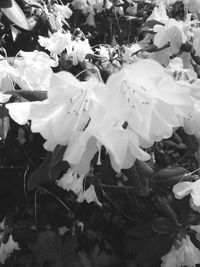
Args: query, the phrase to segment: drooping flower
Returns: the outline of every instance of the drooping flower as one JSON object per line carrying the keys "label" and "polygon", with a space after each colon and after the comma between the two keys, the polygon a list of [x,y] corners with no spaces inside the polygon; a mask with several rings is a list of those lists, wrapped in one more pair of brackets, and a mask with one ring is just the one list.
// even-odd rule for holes
{"label": "drooping flower", "polygon": [[197,75],[194,69],[185,69],[183,64],[183,60],[179,57],[174,57],[176,58],[171,59],[169,64],[166,68],[166,71],[176,80],[181,80],[190,82],[194,82],[197,78]]}
{"label": "drooping flower", "polygon": [[39,36],[39,40],[38,41],[42,47],[44,47],[49,51],[50,51],[52,57],[57,58],[58,54],[59,55],[66,49],[68,53],[72,51],[72,46],[73,48],[72,41],[72,37],[70,32],[63,33],[59,31],[57,31],[50,36],[50,38]]}
{"label": "drooping flower", "polygon": [[16,57],[13,64],[16,69],[17,75],[12,76],[15,82],[24,90],[47,90],[49,86],[51,78],[53,72],[51,68],[51,66],[55,66],[57,65],[55,61],[50,58],[48,54],[36,50],[32,52],[27,52],[21,51],[18,53],[20,57]]}
{"label": "drooping flower", "polygon": [[[104,105],[100,102],[105,91],[104,85],[99,82],[95,79],[91,79],[85,82],[78,81],[71,73],[65,72],[60,72],[52,75],[51,83],[48,92],[48,99],[40,102],[22,103],[18,103],[8,104],[7,107],[12,118],[16,120],[19,123],[25,123],[29,120],[31,120],[31,128],[33,132],[39,132],[47,141],[45,145],[45,149],[52,151],[57,144],[67,145],[70,135],[79,130],[83,130],[89,121],[94,105]],[[23,112],[24,108],[27,113]]]}
{"label": "drooping flower", "polygon": [[75,194],[79,195],[80,191],[81,193],[83,189],[83,183],[84,175],[78,176],[78,174],[74,172],[70,169],[57,181],[57,185],[64,189],[65,190],[70,191],[70,190],[74,192]]}
{"label": "drooping flower", "polygon": [[181,199],[188,195],[191,195],[192,200],[195,206],[200,206],[200,179],[198,180],[194,182],[188,182],[190,181],[184,182],[179,182],[178,184],[174,185],[173,189],[173,193],[174,193],[176,198],[179,199]]}
{"label": "drooping flower", "polygon": [[186,117],[185,116],[184,125],[184,130],[187,134],[194,135],[198,137],[200,137],[200,122],[199,118],[200,114],[200,102],[198,99],[194,105],[194,109],[192,113],[188,113]]}
{"label": "drooping flower", "polygon": [[1,243],[0,250],[0,263],[5,264],[6,259],[11,255],[11,252],[12,254],[14,250],[20,250],[18,242],[15,242],[13,239],[12,234],[10,234],[7,243]]}
{"label": "drooping flower", "polygon": [[94,185],[90,185],[87,189],[81,192],[80,193],[77,199],[78,202],[83,202],[85,199],[87,203],[95,202],[96,203],[100,206],[102,206],[102,205],[99,201],[96,194]]}
{"label": "drooping flower", "polygon": [[161,258],[163,262],[161,265],[161,267],[183,267],[181,266],[193,267],[200,263],[200,253],[199,249],[197,249],[191,241],[189,235],[185,235],[187,236],[180,241],[177,241],[175,246],[172,246],[172,247],[168,254],[167,254]]}
{"label": "drooping flower", "polygon": [[150,156],[140,148],[139,140],[137,135],[133,132],[127,129],[124,129],[120,127],[116,127],[109,122],[104,120],[92,123],[91,123],[84,132],[77,133],[77,137],[73,135],[69,141],[69,145],[65,152],[63,159],[69,162],[72,169],[76,171],[81,174],[87,174],[90,169],[90,163],[92,159],[97,151],[101,152],[99,147],[99,143],[105,147],[107,152],[110,156],[111,164],[113,168],[116,172],[120,172],[121,169],[126,169],[131,167],[134,163],[136,159],[145,160],[149,160]]}
{"label": "drooping flower", "polygon": [[151,60],[141,60],[123,68],[118,72],[110,76],[106,84],[110,90],[110,97],[108,103],[109,117],[116,121],[121,121],[123,126],[123,122],[128,122],[129,127],[140,136],[152,143],[171,136],[173,131],[173,127],[182,125],[183,121],[183,115],[187,114],[188,110],[193,110],[193,103],[190,97],[190,89],[177,83],[167,74],[162,66],[155,61]]}
{"label": "drooping flower", "polygon": [[65,5],[53,4],[53,8],[55,12],[60,14],[62,22],[63,21],[65,21],[65,19],[69,19],[70,18],[72,14],[72,10],[70,9],[68,5]]}
{"label": "drooping flower", "polygon": [[18,74],[16,70],[9,64],[8,63],[5,59],[0,59],[0,92],[3,92],[10,91],[14,90],[13,79],[13,75],[14,77],[18,76]]}
{"label": "drooping flower", "polygon": [[173,55],[178,53],[183,43],[187,42],[187,38],[184,32],[184,25],[174,19],[170,18],[166,23],[164,26],[160,25],[155,25],[153,29],[156,33],[154,39],[154,44],[158,47],[160,48],[165,46],[165,45],[169,44],[170,48],[170,55]]}
{"label": "drooping flower", "polygon": [[199,12],[200,10],[200,2],[197,0],[183,0],[183,2],[186,8],[191,12]]}
{"label": "drooping flower", "polygon": [[167,14],[165,5],[161,4],[157,7],[155,7],[152,13],[148,18],[147,21],[150,20],[155,20],[164,24],[166,24],[168,22],[169,18]]}
{"label": "drooping flower", "polygon": [[77,39],[73,41],[73,47],[72,51],[68,53],[68,57],[72,58],[73,62],[73,65],[77,65],[79,62],[83,62],[83,61],[88,53],[92,54],[94,53],[89,44],[88,39],[82,40],[78,38]]}

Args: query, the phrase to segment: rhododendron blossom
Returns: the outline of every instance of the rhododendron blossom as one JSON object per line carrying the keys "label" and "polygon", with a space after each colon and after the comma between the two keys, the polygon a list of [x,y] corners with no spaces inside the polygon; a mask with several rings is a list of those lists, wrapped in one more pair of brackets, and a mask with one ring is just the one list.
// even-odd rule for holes
{"label": "rhododendron blossom", "polygon": [[184,32],[184,25],[174,19],[170,18],[165,25],[166,26],[159,25],[155,25],[153,29],[156,33],[154,39],[154,44],[158,47],[160,48],[168,44],[169,44],[170,48],[170,55],[177,54],[179,51],[183,43],[187,42],[187,38]]}
{"label": "rhododendron blossom", "polygon": [[17,75],[12,76],[15,82],[24,90],[47,90],[49,86],[52,74],[53,74],[51,67],[56,67],[57,63],[49,57],[49,55],[44,52],[40,52],[36,50],[32,52],[28,52],[20,51],[19,54],[20,57],[16,57],[14,61],[14,66],[16,69]]}
{"label": "rhododendron blossom", "polygon": [[161,267],[183,267],[181,266],[193,267],[200,263],[200,253],[199,249],[197,249],[191,241],[189,235],[185,235],[187,236],[180,241],[177,241],[175,245],[173,246],[172,247],[168,254],[167,254],[161,258],[163,262],[161,265]]}
{"label": "rhododendron blossom", "polygon": [[52,57],[56,57],[55,58],[62,53],[65,49],[69,52],[73,51],[72,50],[72,41],[71,39],[72,37],[70,32],[63,33],[59,31],[57,31],[50,36],[50,38],[39,36],[39,40],[38,41],[42,47],[44,47],[49,51],[50,51]]}
{"label": "rhododendron blossom", "polygon": [[174,193],[176,198],[179,199],[181,199],[188,195],[192,195],[191,196],[193,202],[196,206],[200,206],[200,179],[194,182],[181,182],[175,185],[174,185],[173,189],[173,193]]}
{"label": "rhododendron blossom", "polygon": [[[78,130],[83,130],[87,124],[94,105],[102,105],[100,100],[105,90],[104,85],[100,83],[95,79],[91,79],[85,82],[79,82],[71,73],[65,72],[61,72],[52,75],[51,84],[48,90],[48,99],[40,102],[24,103],[20,107],[20,103],[9,104],[7,107],[9,110],[11,116],[19,123],[25,123],[28,119],[32,121],[31,128],[33,132],[40,132],[43,137],[47,140],[45,147],[48,150],[53,150],[57,144],[66,145],[71,134]],[[22,111],[25,109],[26,113]]]}
{"label": "rhododendron blossom", "polygon": [[118,72],[110,76],[106,84],[110,89],[110,95],[108,107],[109,110],[108,115],[117,121],[127,122],[132,130],[145,139],[153,143],[155,141],[159,141],[163,138],[167,138],[171,136],[173,131],[173,128],[182,124],[184,114],[186,115],[189,110],[193,110],[193,102],[190,98],[190,89],[185,86],[181,86],[175,82],[172,77],[167,74],[162,66],[152,60],[141,60],[123,68]]}
{"label": "rhododendron blossom", "polygon": [[6,259],[11,255],[11,252],[12,254],[14,250],[20,250],[18,242],[15,242],[13,239],[12,234],[10,234],[7,243],[1,243],[0,250],[0,263],[5,264]]}

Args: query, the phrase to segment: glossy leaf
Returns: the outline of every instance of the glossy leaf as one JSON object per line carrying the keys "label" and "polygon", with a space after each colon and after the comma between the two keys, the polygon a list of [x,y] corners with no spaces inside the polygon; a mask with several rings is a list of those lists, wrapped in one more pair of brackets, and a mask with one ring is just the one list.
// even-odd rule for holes
{"label": "glossy leaf", "polygon": [[178,224],[168,220],[164,218],[157,218],[152,224],[152,229],[156,232],[162,234],[175,234],[179,232],[181,227],[182,226]]}
{"label": "glossy leaf", "polygon": [[35,189],[39,186],[48,183],[50,181],[49,172],[49,166],[51,159],[51,153],[48,153],[47,157],[46,158],[42,163],[29,177],[27,185],[28,190],[30,190],[30,191]]}
{"label": "glossy leaf", "polygon": [[29,26],[26,18],[23,12],[19,6],[16,2],[15,0],[11,0],[12,2],[12,6],[7,8],[2,8],[2,10],[3,14],[7,17],[14,23],[21,28],[27,30],[29,30]]}
{"label": "glossy leaf", "polygon": [[157,187],[155,188],[164,187],[171,187],[181,181],[186,181],[191,179],[191,176],[189,175],[184,175],[188,173],[188,170],[182,167],[177,167],[175,168],[165,168],[154,172],[154,173],[151,179],[150,183],[152,187]]}

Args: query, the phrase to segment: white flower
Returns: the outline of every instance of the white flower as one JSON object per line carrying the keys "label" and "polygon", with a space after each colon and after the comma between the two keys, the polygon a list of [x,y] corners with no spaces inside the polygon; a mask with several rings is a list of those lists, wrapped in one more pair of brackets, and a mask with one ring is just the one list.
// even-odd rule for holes
{"label": "white flower", "polygon": [[156,33],[154,39],[154,44],[158,47],[160,48],[164,46],[165,45],[170,44],[170,55],[177,54],[179,51],[183,43],[187,42],[187,38],[184,32],[184,25],[174,19],[170,18],[166,23],[165,26],[159,25],[155,25],[153,29]]}
{"label": "white flower", "polygon": [[63,5],[55,4],[54,3],[53,8],[55,12],[60,14],[62,22],[63,21],[66,19],[69,19],[70,18],[72,14],[72,10],[67,6],[69,5]]}
{"label": "white flower", "polygon": [[102,106],[101,113],[103,109],[103,96],[105,93],[105,86],[95,79],[91,79],[85,82],[81,82],[78,80],[70,73],[63,71],[52,75],[51,83],[48,92],[48,100],[25,103],[13,103],[7,105],[11,117],[19,123],[23,124],[30,120],[31,120],[31,130],[34,132],[39,132],[47,141],[44,146],[48,150],[52,151],[57,144],[67,145],[70,137],[76,131],[83,130],[87,124],[96,105]]}
{"label": "white flower", "polygon": [[57,185],[61,187],[65,190],[70,191],[70,190],[74,192],[74,193],[78,195],[83,189],[83,183],[84,175],[79,176],[70,169],[57,181]]}
{"label": "white flower", "polygon": [[0,250],[0,263],[5,264],[6,259],[9,257],[14,250],[20,250],[20,249],[18,244],[19,243],[14,241],[11,234],[10,233],[7,243],[1,243]]}
{"label": "white flower", "polygon": [[164,5],[160,5],[157,7],[155,7],[152,13],[148,18],[147,21],[150,20],[155,20],[160,22],[164,24],[166,24],[168,22],[169,18],[166,11],[166,7]]}
{"label": "white flower", "polygon": [[47,90],[49,86],[51,78],[53,72],[51,68],[51,66],[55,66],[56,65],[55,61],[50,58],[48,54],[36,50],[32,52],[28,52],[20,51],[20,54],[19,52],[20,57],[16,57],[14,61],[14,65],[16,69],[17,75],[13,76],[13,78],[18,85],[24,90]]}
{"label": "white flower", "polygon": [[200,4],[199,0],[183,0],[183,2],[186,8],[191,12],[199,12],[200,10]]}
{"label": "white flower", "polygon": [[94,53],[89,44],[88,39],[82,40],[81,40],[77,38],[74,42],[73,40],[73,47],[72,51],[67,54],[68,57],[72,58],[73,62],[73,65],[77,65],[79,62],[83,62],[83,59],[84,61],[86,55],[89,53],[89,54],[93,54]]}
{"label": "white flower", "polygon": [[194,28],[193,31],[194,35],[193,44],[193,48],[194,48],[196,53],[195,54],[196,56],[200,56],[200,28]]}
{"label": "white flower", "polygon": [[176,198],[179,199],[181,199],[190,194],[193,201],[194,205],[199,206],[200,206],[200,179],[198,180],[194,182],[188,182],[190,181],[185,182],[181,182],[175,185],[174,185],[173,189],[173,193],[174,193]]}
{"label": "white flower", "polygon": [[87,189],[87,190],[80,192],[80,193],[77,199],[78,202],[83,202],[85,199],[87,203],[95,202],[96,203],[100,206],[102,206],[102,205],[99,201],[96,194],[94,185],[90,185]]}
{"label": "white flower", "polygon": [[197,249],[191,241],[189,235],[185,235],[187,236],[184,238],[174,246],[171,249],[168,254],[167,254],[161,258],[163,262],[161,265],[161,267],[183,267],[181,266],[193,267],[200,263],[200,253],[199,249]]}
{"label": "white flower", "polygon": [[173,127],[182,125],[183,121],[183,115],[186,115],[188,111],[193,109],[193,102],[190,96],[190,89],[177,83],[167,74],[162,66],[155,61],[151,60],[141,60],[130,65],[124,67],[118,72],[110,76],[106,84],[109,88],[110,96],[108,99],[108,116],[115,121],[123,123],[126,121],[131,129],[144,139],[148,140],[152,143],[155,141],[159,141],[172,135]]}
{"label": "white flower", "polygon": [[44,48],[51,52],[51,56],[56,58],[59,55],[66,49],[68,53],[72,51],[72,41],[71,39],[72,37],[70,32],[64,33],[59,32],[61,31],[57,31],[50,36],[50,38],[39,36],[39,40],[38,41],[42,47],[46,47]]}
{"label": "white flower", "polygon": [[184,121],[184,130],[187,134],[196,135],[198,137],[200,137],[200,122],[199,118],[200,114],[200,102],[198,99],[194,105],[194,109],[192,113],[187,114]]}
{"label": "white flower", "polygon": [[196,72],[192,69],[185,69],[183,64],[183,60],[179,57],[174,57],[176,58],[171,59],[169,64],[166,68],[167,72],[176,80],[181,80],[190,82],[194,82],[197,78],[197,76]]}
{"label": "white flower", "polygon": [[0,91],[2,92],[15,90],[13,84],[13,77],[19,76],[16,70],[5,60],[0,59]]}

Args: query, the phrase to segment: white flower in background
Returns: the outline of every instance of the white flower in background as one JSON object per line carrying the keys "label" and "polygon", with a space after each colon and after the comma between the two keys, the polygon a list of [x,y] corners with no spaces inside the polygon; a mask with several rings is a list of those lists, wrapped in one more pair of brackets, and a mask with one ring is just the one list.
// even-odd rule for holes
{"label": "white flower in background", "polygon": [[197,80],[197,75],[194,69],[185,69],[183,64],[183,60],[179,57],[174,57],[176,58],[171,59],[168,66],[166,67],[166,71],[176,80],[181,80],[191,82],[195,82],[193,81]]}
{"label": "white flower in background", "polygon": [[13,77],[19,76],[15,68],[12,67],[6,60],[2,59],[0,59],[0,92],[3,92],[15,90],[14,88],[13,81]]}
{"label": "white flower in background", "polygon": [[193,31],[194,35],[193,44],[193,48],[194,48],[196,53],[195,54],[196,56],[200,56],[200,28],[194,28]]}
{"label": "white flower in background", "polygon": [[83,185],[84,175],[80,175],[80,176],[76,173],[70,169],[56,182],[58,186],[59,186],[65,190],[70,191],[70,190],[74,192],[74,193],[78,195],[83,189]]}
{"label": "white flower in background", "polygon": [[188,195],[191,195],[192,200],[195,206],[200,206],[200,179],[194,182],[190,182],[188,181],[184,182],[180,182],[173,187],[173,192],[175,196],[177,199],[181,199]]}
{"label": "white flower in background", "polygon": [[11,255],[11,252],[12,254],[14,250],[20,250],[18,242],[15,242],[13,239],[11,233],[7,242],[8,243],[1,243],[0,250],[0,263],[5,264],[6,259]]}
{"label": "white flower in background", "polygon": [[154,32],[156,32],[154,39],[154,44],[159,48],[160,48],[168,44],[170,45],[170,55],[177,54],[179,51],[183,43],[187,42],[187,38],[184,32],[184,25],[180,22],[179,22],[174,19],[170,18],[166,23],[164,26],[160,25],[155,25],[153,29]]}
{"label": "white flower in background", "polygon": [[73,48],[72,41],[72,36],[70,32],[63,33],[59,31],[57,31],[50,36],[50,38],[39,36],[39,40],[38,41],[40,45],[49,51],[50,51],[52,57],[57,58],[57,56],[61,54],[64,50],[67,50],[68,53],[72,51],[72,46]]}
{"label": "white flower in background", "polygon": [[78,38],[77,39],[73,41],[73,46],[72,51],[67,54],[67,56],[73,60],[73,65],[77,65],[79,62],[83,62],[84,59],[87,54],[92,54],[94,53],[89,44],[88,39],[82,40]]}
{"label": "white flower in background", "polygon": [[183,2],[186,8],[191,12],[199,12],[200,10],[200,1],[198,0],[183,0]]}
{"label": "white flower in background", "polygon": [[185,235],[187,236],[180,241],[179,242],[177,241],[175,246],[172,246],[172,247],[168,254],[167,254],[161,258],[163,262],[161,265],[161,267],[183,267],[181,266],[193,267],[200,263],[200,253],[199,249],[197,249],[191,241],[189,235]]}
{"label": "white flower in background", "polygon": [[90,185],[87,189],[81,192],[80,193],[77,199],[78,202],[83,202],[85,199],[87,203],[95,202],[96,203],[100,206],[102,206],[102,205],[99,201],[96,194],[94,185]]}
{"label": "white flower in background", "polygon": [[62,33],[58,31],[53,34],[50,38],[39,36],[39,42],[41,46],[45,47],[45,49],[49,50],[51,54],[51,56],[57,59],[58,54],[59,56],[65,49],[67,52],[67,57],[72,58],[74,66],[78,64],[78,62],[83,62],[83,61],[88,53],[94,53],[89,44],[89,43],[88,39],[81,40],[81,39],[77,37],[74,41],[70,32],[64,33]]}
{"label": "white flower in background", "polygon": [[53,71],[52,72],[51,66],[56,66],[56,62],[50,58],[48,54],[36,50],[32,52],[28,52],[20,51],[19,53],[19,57],[16,57],[13,64],[16,69],[17,73],[17,75],[13,76],[14,81],[24,90],[46,90],[48,89]]}
{"label": "white flower in background", "polygon": [[194,105],[194,109],[192,113],[187,114],[184,121],[184,131],[188,134],[194,135],[198,137],[200,137],[200,106],[200,102],[198,99]]}
{"label": "white flower in background", "polygon": [[62,22],[63,21],[65,21],[65,19],[69,19],[71,16],[73,12],[72,11],[69,7],[70,6],[66,5],[53,4],[53,9],[55,12],[60,14]]}
{"label": "white flower in background", "polygon": [[157,7],[155,7],[152,13],[148,18],[147,21],[150,20],[155,20],[160,22],[164,24],[166,24],[168,22],[169,18],[166,11],[166,7],[165,6],[161,4],[162,5],[160,5]]}

